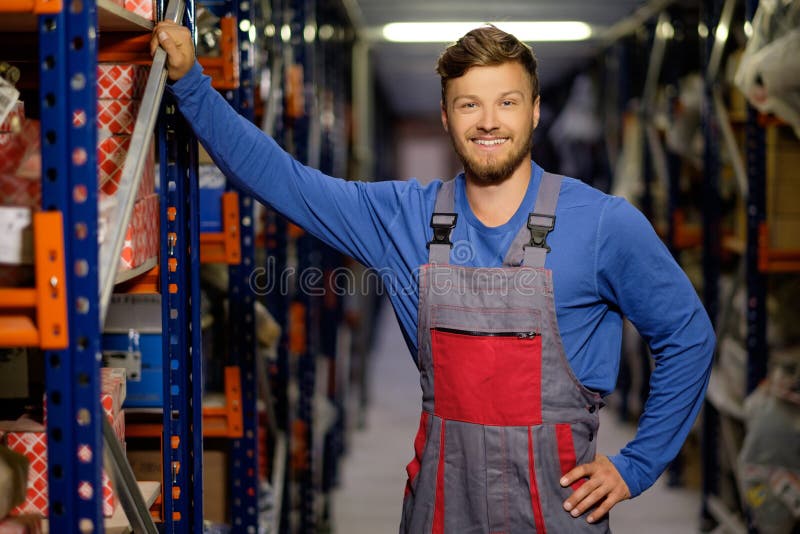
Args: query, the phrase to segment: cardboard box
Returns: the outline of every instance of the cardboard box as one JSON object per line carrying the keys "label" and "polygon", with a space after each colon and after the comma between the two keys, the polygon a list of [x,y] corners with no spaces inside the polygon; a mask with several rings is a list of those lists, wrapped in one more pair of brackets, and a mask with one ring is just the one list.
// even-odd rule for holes
{"label": "cardboard box", "polygon": [[797,178],[797,170],[800,166],[800,143],[788,127],[768,127],[767,132],[767,223],[769,230],[771,248],[781,250],[800,250],[800,182]]}
{"label": "cardboard box", "polygon": [[222,451],[205,449],[203,453],[203,503],[204,519],[221,524],[228,523],[228,487],[228,455]]}
{"label": "cardboard box", "polygon": [[120,271],[132,269],[141,265],[147,260],[158,256],[160,245],[159,217],[160,211],[160,196],[154,193],[137,201],[134,205],[130,223],[127,229],[118,267]]}
{"label": "cardboard box", "polygon": [[[97,118],[96,123],[100,139],[112,134],[132,134],[141,101],[139,100],[97,99]],[[75,112],[72,118],[73,126],[79,127],[85,125],[86,121],[86,114]]]}
{"label": "cardboard box", "polygon": [[[228,491],[229,486],[228,479],[229,463],[228,454],[224,451],[205,449],[203,453],[203,499],[204,519],[217,523],[228,523],[229,496]],[[160,450],[127,450],[128,459],[137,480],[155,480],[160,481],[162,477],[162,455]]]}
{"label": "cardboard box", "polygon": [[[122,175],[123,168],[128,155],[131,139],[131,135],[114,134],[100,139],[97,146],[98,181],[99,189],[104,195],[113,196],[117,192]],[[154,163],[155,155],[154,146],[151,142],[144,164],[140,184],[136,194],[136,200],[141,199],[155,192],[155,167]]]}
{"label": "cardboard box", "polygon": [[[48,497],[47,441],[44,426],[33,421],[23,419],[12,423],[11,430],[7,431],[4,437],[7,447],[11,450],[24,455],[30,463],[28,474],[28,485],[25,503],[13,510],[11,515],[34,514],[47,517],[49,501]],[[111,480],[104,468],[101,475],[103,516],[109,517],[113,514],[117,503]],[[79,492],[88,495],[94,490],[87,484],[78,488]],[[78,451],[79,457],[91,457],[92,451],[87,449]]]}
{"label": "cardboard box", "polygon": [[133,12],[149,20],[154,20],[154,0],[124,0],[124,7],[128,10]]}
{"label": "cardboard box", "polygon": [[139,65],[114,63],[102,63],[97,65],[97,99],[140,100],[143,96],[148,74],[148,67]]}

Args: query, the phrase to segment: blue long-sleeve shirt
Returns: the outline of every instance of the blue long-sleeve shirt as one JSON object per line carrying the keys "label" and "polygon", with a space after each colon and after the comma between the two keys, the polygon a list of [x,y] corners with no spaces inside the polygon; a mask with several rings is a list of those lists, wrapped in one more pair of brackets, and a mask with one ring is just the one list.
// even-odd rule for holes
{"label": "blue long-sleeve shirt", "polygon": [[[635,497],[650,486],[678,452],[698,413],[708,381],[715,340],[712,327],[692,285],[641,213],[622,199],[605,194],[573,178],[564,179],[557,206],[555,230],[547,237],[552,250],[545,263],[553,272],[557,319],[567,357],[576,376],[587,388],[607,394],[615,388],[619,368],[623,314],[631,320],[650,347],[655,363],[649,396],[635,438],[618,454],[610,457]],[[228,178],[323,241],[376,270],[383,278],[412,355],[416,358],[418,292],[416,274],[427,259],[426,243],[433,237],[429,224],[441,180],[422,187],[416,180],[366,183],[335,179],[299,163],[251,123],[236,113],[211,86],[198,63],[189,73],[170,87],[201,143]],[[472,212],[466,198],[463,174],[456,177],[455,207],[459,222],[453,233],[452,263],[478,267],[499,267],[514,237],[532,210],[543,170],[532,161],[530,186],[518,210],[506,224],[487,228]]]}

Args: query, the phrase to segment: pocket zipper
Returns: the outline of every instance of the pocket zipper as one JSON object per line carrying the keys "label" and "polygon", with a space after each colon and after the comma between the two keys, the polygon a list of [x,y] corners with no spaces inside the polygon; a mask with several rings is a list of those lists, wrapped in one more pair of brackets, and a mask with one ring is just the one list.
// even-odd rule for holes
{"label": "pocket zipper", "polygon": [[533,339],[542,334],[534,331],[520,332],[490,332],[470,331],[458,329],[441,327],[435,327],[432,329],[441,332],[472,336],[489,337],[515,337],[519,339]]}

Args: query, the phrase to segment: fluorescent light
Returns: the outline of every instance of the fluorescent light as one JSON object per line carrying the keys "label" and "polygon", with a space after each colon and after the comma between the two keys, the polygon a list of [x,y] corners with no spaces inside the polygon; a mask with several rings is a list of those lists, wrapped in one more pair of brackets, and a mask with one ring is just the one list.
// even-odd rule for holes
{"label": "fluorescent light", "polygon": [[[421,22],[417,23],[391,23],[384,26],[382,32],[384,39],[393,42],[454,42],[471,30],[486,25],[481,22]],[[588,24],[578,21],[532,21],[530,22],[492,22],[495,26],[514,35],[522,41],[534,42],[551,41],[576,41],[588,39],[592,34],[592,29]]]}

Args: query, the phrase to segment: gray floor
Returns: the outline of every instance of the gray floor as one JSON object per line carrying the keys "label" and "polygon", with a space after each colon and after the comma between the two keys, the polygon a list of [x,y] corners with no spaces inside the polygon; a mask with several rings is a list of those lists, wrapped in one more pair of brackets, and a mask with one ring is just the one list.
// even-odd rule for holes
{"label": "gray floor", "polygon": [[[372,399],[365,430],[352,432],[348,456],[344,460],[341,486],[334,495],[333,520],[336,534],[370,534],[393,533],[398,531],[400,508],[406,478],[405,466],[412,456],[412,441],[418,427],[420,395],[417,373],[390,308],[385,305],[377,322],[379,330],[374,351],[371,386]],[[697,521],[700,499],[698,491],[669,489],[661,478],[655,486],[633,501],[627,501],[616,506],[611,515],[611,525],[615,534],[677,534],[698,532]],[[605,415],[599,436],[599,451],[609,454],[616,452],[633,436],[634,427],[619,424],[611,411],[605,410]]]}

